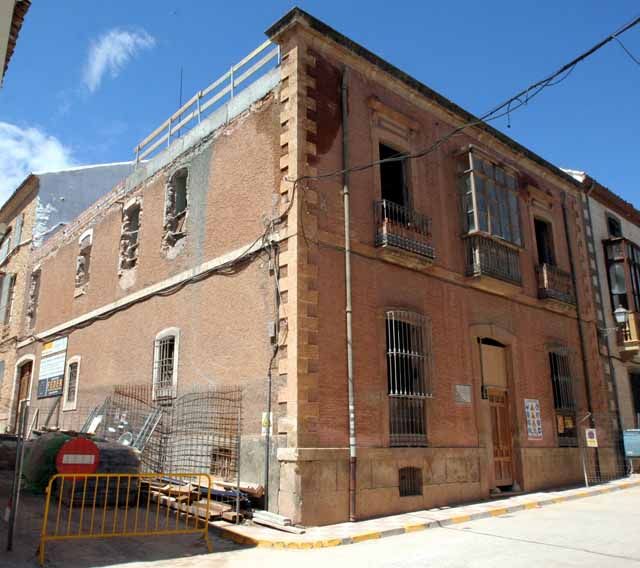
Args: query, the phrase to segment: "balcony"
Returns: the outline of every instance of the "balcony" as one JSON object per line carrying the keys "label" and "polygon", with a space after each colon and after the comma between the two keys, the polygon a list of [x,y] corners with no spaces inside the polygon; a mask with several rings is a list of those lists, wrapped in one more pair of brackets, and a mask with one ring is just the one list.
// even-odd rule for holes
{"label": "balcony", "polygon": [[473,277],[487,276],[520,286],[522,282],[519,258],[519,250],[491,238],[479,235],[471,235],[466,238],[466,275]]}
{"label": "balcony", "polygon": [[538,288],[538,297],[541,299],[549,299],[554,300],[568,304],[575,305],[575,298],[571,274],[549,264],[542,264],[537,266]]}
{"label": "balcony", "polygon": [[640,335],[638,325],[640,322],[640,314],[636,312],[630,312],[628,319],[625,323],[620,325],[618,329],[618,345],[621,358],[625,361],[628,361],[636,356],[640,354]]}
{"label": "balcony", "polygon": [[431,219],[411,209],[387,200],[374,202],[374,210],[376,227],[375,246],[405,251],[431,261],[435,258],[431,235]]}

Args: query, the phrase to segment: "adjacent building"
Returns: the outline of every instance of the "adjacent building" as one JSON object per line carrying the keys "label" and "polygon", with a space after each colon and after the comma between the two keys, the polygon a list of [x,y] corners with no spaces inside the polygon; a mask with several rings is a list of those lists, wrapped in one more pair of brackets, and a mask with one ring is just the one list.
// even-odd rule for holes
{"label": "adjacent building", "polygon": [[622,429],[640,429],[640,230],[640,211],[584,172],[571,171],[572,175],[583,184],[583,201],[590,269],[593,282],[597,319],[596,323],[600,337],[600,351],[610,396],[609,405],[613,419],[618,420]]}
{"label": "adjacent building", "polygon": [[33,299],[39,292],[38,267],[31,263],[36,250],[58,232],[64,233],[65,227],[101,195],[112,189],[132,168],[131,162],[119,164],[107,164],[72,168],[59,171],[33,173],[27,176],[0,209],[0,431],[15,431],[19,401],[28,397],[32,366],[28,360],[20,361],[16,358],[16,344],[25,338],[25,321],[34,322]]}
{"label": "adjacent building", "polygon": [[[32,372],[28,394],[34,412],[77,428],[117,384],[151,385],[153,399],[167,404],[196,386],[243,386],[242,480],[267,484],[268,507],[307,525],[331,523],[485,498],[497,492],[539,489],[578,482],[589,471],[614,475],[619,465],[617,424],[610,419],[608,389],[599,348],[593,281],[588,262],[581,182],[490,126],[479,123],[446,140],[449,132],[477,119],[458,106],[308,14],[295,8],[267,31],[268,41],[185,105],[136,147],[137,164],[132,174],[34,252],[18,357],[7,369],[19,378]],[[600,448],[588,448],[583,440],[585,427],[597,427]]]}
{"label": "adjacent building", "polygon": [[26,14],[30,7],[30,0],[0,0],[0,88],[9,65],[10,60],[14,52],[20,31],[22,27]]}

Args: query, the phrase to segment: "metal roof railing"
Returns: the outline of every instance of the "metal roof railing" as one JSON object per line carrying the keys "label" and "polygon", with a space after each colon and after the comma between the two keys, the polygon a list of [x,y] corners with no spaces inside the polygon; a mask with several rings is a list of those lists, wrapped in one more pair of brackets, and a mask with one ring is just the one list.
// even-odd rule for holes
{"label": "metal roof railing", "polygon": [[188,125],[189,129],[193,127],[192,121],[196,120],[198,125],[207,111],[212,111],[214,106],[226,98],[231,99],[241,90],[257,79],[259,72],[264,69],[272,60],[276,59],[276,64],[280,64],[280,46],[267,40],[236,64],[230,67],[228,71],[204,89],[199,91],[156,129],[134,147],[137,163],[165,144],[167,148],[173,139],[182,135],[182,130]]}

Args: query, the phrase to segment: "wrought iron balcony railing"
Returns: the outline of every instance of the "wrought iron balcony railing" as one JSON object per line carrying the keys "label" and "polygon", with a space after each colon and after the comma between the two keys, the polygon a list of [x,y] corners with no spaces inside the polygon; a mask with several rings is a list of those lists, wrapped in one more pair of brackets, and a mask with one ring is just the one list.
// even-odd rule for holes
{"label": "wrought iron balcony railing", "polygon": [[379,247],[392,247],[410,252],[433,260],[435,256],[431,233],[431,222],[430,218],[411,209],[387,200],[374,202],[375,223],[376,223],[375,245]]}
{"label": "wrought iron balcony railing", "polygon": [[522,284],[519,255],[518,250],[491,238],[479,235],[472,235],[466,238],[466,276],[488,276],[519,285]]}
{"label": "wrought iron balcony railing", "polygon": [[538,286],[538,296],[542,299],[551,299],[563,302],[569,304],[575,305],[575,298],[572,280],[570,273],[564,271],[552,265],[546,263],[537,266]]}

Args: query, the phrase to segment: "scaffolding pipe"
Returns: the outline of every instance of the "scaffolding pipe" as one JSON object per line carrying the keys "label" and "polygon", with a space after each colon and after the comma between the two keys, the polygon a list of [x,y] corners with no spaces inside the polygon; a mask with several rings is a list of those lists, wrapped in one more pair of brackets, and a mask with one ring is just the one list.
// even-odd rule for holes
{"label": "scaffolding pipe", "polygon": [[345,269],[345,301],[347,362],[348,396],[349,451],[349,521],[356,521],[356,471],[357,465],[356,444],[355,409],[352,334],[352,306],[351,273],[350,217],[349,182],[348,107],[348,71],[346,67],[342,73],[341,90],[342,132],[342,148],[344,229]]}

